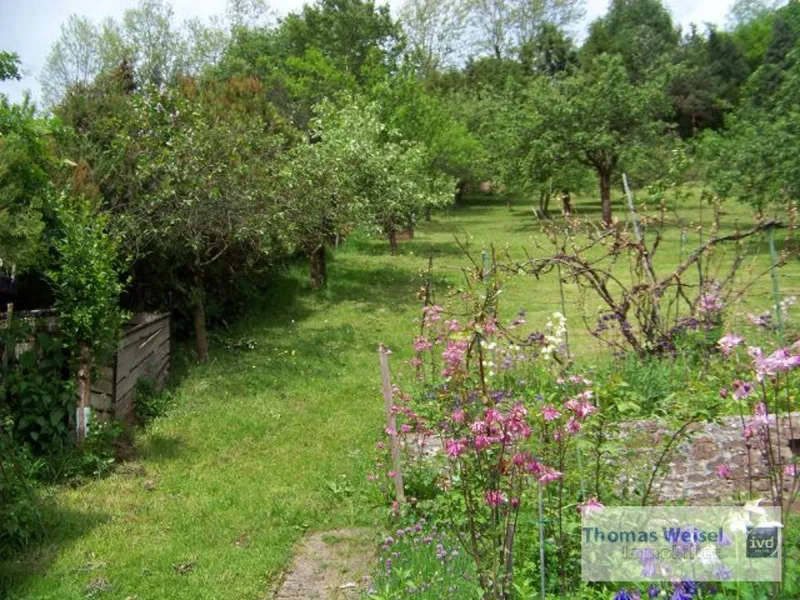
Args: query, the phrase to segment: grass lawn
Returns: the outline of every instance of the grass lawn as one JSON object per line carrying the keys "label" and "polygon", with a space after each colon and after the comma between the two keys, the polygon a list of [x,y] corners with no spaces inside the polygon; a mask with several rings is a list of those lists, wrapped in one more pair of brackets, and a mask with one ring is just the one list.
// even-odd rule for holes
{"label": "grass lawn", "polygon": [[[20,558],[0,565],[0,589],[15,599],[70,600],[90,597],[145,600],[266,599],[304,531],[373,523],[375,502],[365,478],[382,422],[383,407],[376,349],[381,341],[394,349],[393,365],[401,378],[402,363],[411,357],[410,344],[421,303],[415,299],[429,255],[434,255],[435,276],[443,284],[456,284],[465,261],[452,235],[469,239],[469,248],[479,253],[483,244],[507,245],[514,255],[541,235],[530,206],[476,198],[468,204],[420,225],[415,240],[401,243],[401,255],[391,258],[383,241],[353,239],[337,252],[330,265],[330,289],[316,296],[308,295],[304,270],[290,270],[258,308],[224,335],[229,338],[247,337],[258,343],[255,351],[229,350],[217,342],[210,365],[191,367],[175,386],[176,408],[139,435],[137,459],[120,466],[113,475],[80,488],[54,490],[45,515],[50,539]],[[509,314],[525,306],[530,324],[543,325],[548,314],[561,308],[556,279],[518,279],[509,285],[503,305]],[[581,327],[574,289],[566,288],[571,343],[585,355],[600,361],[602,354]],[[655,259],[661,275],[680,258],[679,228],[671,229]],[[687,251],[698,239],[690,224],[711,219],[711,209],[688,206],[677,209],[689,228]],[[800,294],[800,262],[796,258],[780,275],[783,295]],[[760,311],[771,305],[771,283],[765,278],[748,294],[746,305]],[[767,243],[760,237],[752,241],[754,256],[745,266],[755,272],[769,267]],[[749,222],[747,208],[728,204],[722,225],[725,232]],[[578,210],[596,219],[600,208],[594,200],[578,199]]]}

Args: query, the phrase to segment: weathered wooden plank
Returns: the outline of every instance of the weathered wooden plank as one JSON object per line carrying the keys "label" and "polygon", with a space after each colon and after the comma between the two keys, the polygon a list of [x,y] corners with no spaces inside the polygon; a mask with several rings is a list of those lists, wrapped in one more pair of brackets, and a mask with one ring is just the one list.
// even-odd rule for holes
{"label": "weathered wooden plank", "polygon": [[124,329],[119,343],[123,346],[135,340],[147,335],[147,332],[164,326],[169,327],[169,314],[166,313],[155,318],[129,328]]}
{"label": "weathered wooden plank", "polygon": [[130,348],[144,345],[156,334],[162,331],[169,332],[169,321],[160,321],[152,324],[148,324],[143,328],[133,333],[125,334],[120,340],[118,346],[118,352],[123,352]]}
{"label": "weathered wooden plank", "polygon": [[119,421],[127,423],[132,423],[135,419],[134,402],[135,390],[130,390],[128,393],[117,398],[113,408],[114,418]]}
{"label": "weathered wooden plank", "polygon": [[154,377],[158,374],[155,370],[162,360],[169,355],[169,346],[164,345],[160,350],[144,360],[133,369],[127,372],[124,377],[118,377],[116,393],[122,397],[131,390],[135,388],[136,382],[140,377],[147,376]]}
{"label": "weathered wooden plank", "polygon": [[110,379],[100,378],[91,382],[91,392],[96,393],[107,394],[113,396],[114,390],[114,383]]}
{"label": "weathered wooden plank", "polygon": [[138,367],[141,362],[154,354],[158,353],[163,348],[169,346],[169,338],[165,334],[161,334],[142,347],[133,347],[120,353],[117,358],[117,379],[118,381],[131,371]]}
{"label": "weathered wooden plank", "polygon": [[133,343],[128,344],[120,348],[117,353],[118,357],[126,357],[140,352],[149,348],[154,345],[158,346],[166,339],[170,339],[169,327],[164,326],[151,330],[147,330],[145,335],[142,336]]}
{"label": "weathered wooden plank", "polygon": [[89,406],[98,411],[109,411],[112,409],[113,401],[113,397],[109,394],[90,392]]}

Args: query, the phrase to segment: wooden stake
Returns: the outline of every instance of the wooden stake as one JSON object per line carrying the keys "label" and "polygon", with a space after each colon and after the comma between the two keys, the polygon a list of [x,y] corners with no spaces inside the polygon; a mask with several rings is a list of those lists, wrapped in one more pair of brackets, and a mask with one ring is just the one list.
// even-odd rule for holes
{"label": "wooden stake", "polygon": [[383,392],[385,403],[386,422],[389,430],[392,434],[390,436],[390,444],[392,463],[394,474],[396,497],[397,501],[404,503],[405,499],[399,440],[397,433],[396,416],[392,410],[393,402],[393,397],[388,360],[389,352],[385,346],[380,345],[378,349],[383,388]]}

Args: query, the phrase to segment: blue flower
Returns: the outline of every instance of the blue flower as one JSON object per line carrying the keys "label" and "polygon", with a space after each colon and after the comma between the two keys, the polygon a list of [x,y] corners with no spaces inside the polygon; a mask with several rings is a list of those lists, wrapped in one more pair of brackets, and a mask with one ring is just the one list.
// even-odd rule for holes
{"label": "blue flower", "polygon": [[733,578],[733,571],[722,564],[720,564],[715,567],[714,572],[714,576],[720,581],[727,581]]}
{"label": "blue flower", "polygon": [[685,581],[680,583],[675,584],[671,600],[693,600],[698,591],[697,586],[693,581]]}
{"label": "blue flower", "polygon": [[658,596],[660,592],[659,588],[655,584],[651,584],[648,588],[647,593],[649,598],[654,598]]}
{"label": "blue flower", "polygon": [[623,588],[624,589],[620,589],[618,593],[614,596],[614,600],[633,600],[632,596],[627,590]]}

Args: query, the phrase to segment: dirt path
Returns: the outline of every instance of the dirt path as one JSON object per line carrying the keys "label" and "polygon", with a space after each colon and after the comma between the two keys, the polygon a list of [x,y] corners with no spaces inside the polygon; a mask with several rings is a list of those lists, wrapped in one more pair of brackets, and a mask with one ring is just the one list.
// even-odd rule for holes
{"label": "dirt path", "polygon": [[287,573],[275,596],[275,600],[355,600],[368,586],[367,579],[375,549],[374,537],[371,531],[366,529],[340,529],[312,534],[305,538],[291,568]]}

